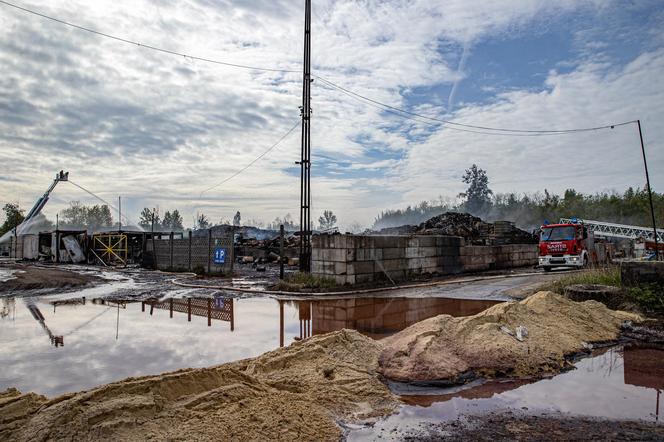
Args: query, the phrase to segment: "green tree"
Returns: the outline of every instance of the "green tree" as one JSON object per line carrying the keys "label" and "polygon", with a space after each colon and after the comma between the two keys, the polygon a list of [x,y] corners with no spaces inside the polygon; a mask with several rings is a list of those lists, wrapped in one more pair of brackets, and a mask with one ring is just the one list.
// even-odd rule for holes
{"label": "green tree", "polygon": [[172,225],[172,217],[171,212],[167,211],[164,213],[164,217],[161,223],[162,229],[166,231],[171,231],[173,230]]}
{"label": "green tree", "polygon": [[325,210],[318,220],[319,222],[319,226],[320,230],[324,230],[333,228],[337,222],[337,218],[331,210]]}
{"label": "green tree", "polygon": [[475,213],[479,213],[487,210],[491,203],[491,195],[494,193],[488,188],[489,180],[486,171],[473,164],[470,168],[465,171],[462,181],[469,186],[465,193],[458,195],[466,199],[464,206],[468,212]]}
{"label": "green tree", "polygon": [[171,229],[174,231],[181,231],[184,229],[183,224],[183,219],[178,210],[176,208],[171,214]]}
{"label": "green tree", "polygon": [[18,204],[11,203],[7,203],[2,209],[5,215],[5,219],[4,223],[0,227],[0,236],[13,229],[19,225],[24,219],[23,210],[20,209]]}
{"label": "green tree", "polygon": [[154,212],[154,230],[157,231],[161,230],[161,220],[156,210],[150,209],[146,207],[141,211],[139,221],[139,226],[145,230],[151,230],[152,226],[153,216]]}
{"label": "green tree", "polygon": [[63,210],[60,215],[60,225],[63,226],[73,228],[84,228],[87,224],[87,211],[86,207],[82,205],[79,201],[72,201],[69,206],[69,207]]}
{"label": "green tree", "polygon": [[113,221],[110,209],[107,205],[96,205],[84,208],[86,212],[85,216],[86,220],[85,225],[89,228],[93,230],[104,227],[109,227],[113,225]]}

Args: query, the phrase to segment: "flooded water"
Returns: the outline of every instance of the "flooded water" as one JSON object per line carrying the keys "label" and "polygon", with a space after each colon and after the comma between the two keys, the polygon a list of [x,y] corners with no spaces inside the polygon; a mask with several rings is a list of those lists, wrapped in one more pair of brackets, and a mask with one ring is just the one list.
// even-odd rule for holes
{"label": "flooded water", "polygon": [[14,275],[19,271],[13,269],[1,268],[0,269],[0,282],[9,281],[7,280],[13,279],[17,276]]}
{"label": "flooded water", "polygon": [[[311,335],[347,328],[351,328],[376,338],[392,334],[418,321],[443,313],[459,316],[476,314],[496,302],[438,298],[376,298],[330,299],[307,301],[288,301],[269,298],[251,298],[237,299],[217,297],[197,298],[180,297],[146,301],[117,298],[97,297],[101,288],[92,287],[65,296],[11,297],[0,298],[0,389],[15,387],[24,392],[33,391],[50,396],[85,389],[131,376],[154,374],[183,368],[208,366],[258,355]],[[117,281],[115,289],[132,289],[134,283],[130,281]]]}
{"label": "flooded water", "polygon": [[406,404],[395,414],[370,426],[352,431],[347,440],[376,440],[380,434],[391,435],[396,431],[405,432],[427,422],[438,423],[457,419],[464,416],[511,410],[534,415],[553,412],[576,416],[604,418],[620,420],[640,420],[662,425],[661,413],[664,406],[662,394],[664,387],[664,351],[656,349],[614,347],[601,354],[578,361],[575,369],[544,380],[495,381],[471,384],[470,387],[422,391],[419,395],[401,396]]}

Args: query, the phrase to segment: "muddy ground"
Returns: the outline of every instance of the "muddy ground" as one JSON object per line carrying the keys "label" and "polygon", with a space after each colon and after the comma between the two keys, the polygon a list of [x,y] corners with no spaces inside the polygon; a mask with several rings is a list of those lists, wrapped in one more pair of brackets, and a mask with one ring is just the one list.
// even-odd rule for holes
{"label": "muddy ground", "polygon": [[524,441],[654,441],[664,440],[664,426],[657,426],[652,423],[636,421],[619,421],[600,419],[575,417],[558,414],[527,415],[510,412],[505,412],[474,416],[465,416],[458,420],[437,424],[424,424],[414,429],[386,433],[381,431],[377,437],[388,440],[423,441],[437,441],[441,440],[458,441],[484,441],[491,442],[499,440]]}
{"label": "muddy ground", "polygon": [[1,268],[13,271],[11,278],[5,281],[0,281],[0,293],[5,293],[21,291],[49,289],[63,289],[76,288],[100,283],[104,280],[96,276],[63,269],[57,267],[37,266],[33,264],[17,263],[2,263]]}

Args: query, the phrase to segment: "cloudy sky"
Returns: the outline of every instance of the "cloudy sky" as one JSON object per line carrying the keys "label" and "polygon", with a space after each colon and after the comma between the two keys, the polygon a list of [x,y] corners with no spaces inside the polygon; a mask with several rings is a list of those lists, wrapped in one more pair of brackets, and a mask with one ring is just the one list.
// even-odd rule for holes
{"label": "cloudy sky", "polygon": [[[119,195],[133,220],[142,207],[178,208],[190,226],[195,213],[203,212],[215,221],[241,211],[243,218],[271,221],[273,217],[299,213],[299,128],[242,174],[207,192],[202,192],[237,172],[265,151],[298,122],[301,91],[303,4],[302,0],[42,1],[13,0],[20,6],[105,33],[178,52],[231,63],[296,71],[292,73],[240,69],[157,52],[95,35],[0,4],[0,204],[17,201],[27,210],[59,169],[68,170],[73,181],[114,203]],[[314,74],[375,100],[431,117],[484,126],[526,129],[562,129],[594,126],[642,119],[653,189],[664,192],[664,1],[511,0],[507,1],[379,1],[313,0],[312,62]],[[312,186],[314,219],[325,209],[333,209],[343,227],[355,221],[368,225],[381,209],[402,207],[425,199],[452,198],[463,190],[462,171],[473,163],[487,170],[494,192],[563,191],[570,186],[587,193],[644,185],[643,167],[635,124],[597,132],[551,136],[502,136],[463,132],[446,125],[403,119],[315,80],[312,91]],[[44,213],[52,217],[74,199],[88,204],[99,202],[70,184],[60,185]]]}

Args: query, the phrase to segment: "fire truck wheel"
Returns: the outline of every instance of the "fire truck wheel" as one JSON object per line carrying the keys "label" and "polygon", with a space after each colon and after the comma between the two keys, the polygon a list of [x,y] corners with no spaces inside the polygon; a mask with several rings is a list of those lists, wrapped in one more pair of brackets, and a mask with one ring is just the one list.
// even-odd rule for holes
{"label": "fire truck wheel", "polygon": [[549,266],[544,266],[543,269],[545,272],[549,272],[553,269]]}

